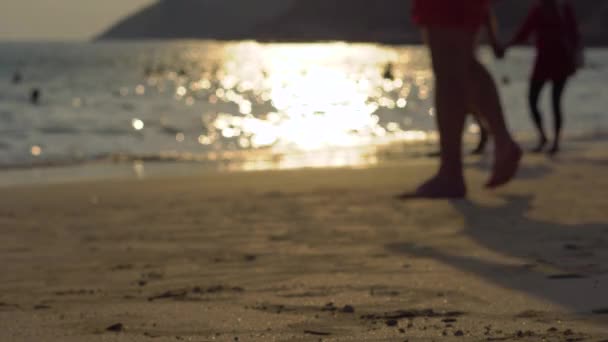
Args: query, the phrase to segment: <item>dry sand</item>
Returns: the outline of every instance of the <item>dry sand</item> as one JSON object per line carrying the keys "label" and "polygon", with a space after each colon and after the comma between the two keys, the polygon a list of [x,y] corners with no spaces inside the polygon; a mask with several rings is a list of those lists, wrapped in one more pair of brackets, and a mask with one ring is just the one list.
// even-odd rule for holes
{"label": "dry sand", "polygon": [[495,193],[480,189],[486,174],[483,165],[471,159],[467,173],[471,192],[470,200],[397,202],[391,196],[418,183],[434,170],[434,161],[421,161],[406,165],[390,165],[361,170],[338,169],[243,173],[204,173],[189,177],[158,177],[141,181],[111,180],[54,185],[19,186],[0,189],[0,341],[466,341],[608,341],[608,154],[600,143],[578,143],[557,160],[528,155],[518,181]]}

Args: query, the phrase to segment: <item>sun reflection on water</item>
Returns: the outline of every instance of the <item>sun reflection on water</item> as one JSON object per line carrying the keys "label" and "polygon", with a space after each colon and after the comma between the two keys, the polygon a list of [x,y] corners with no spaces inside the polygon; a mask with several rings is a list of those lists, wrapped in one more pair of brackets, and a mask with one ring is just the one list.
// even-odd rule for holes
{"label": "sun reflection on water", "polygon": [[[431,109],[426,103],[432,90],[432,77],[426,56],[421,50],[407,49],[400,50],[373,45],[325,44],[263,44],[244,42],[221,45],[219,49],[202,49],[196,46],[183,46],[180,53],[182,58],[179,68],[154,74],[150,73],[144,83],[161,94],[167,91],[180,106],[199,110],[200,130],[195,131],[171,122],[179,117],[164,114],[159,120],[163,131],[173,136],[173,142],[180,145],[162,152],[160,157],[190,160],[230,161],[229,167],[251,169],[344,166],[363,166],[378,163],[377,148],[398,142],[412,143],[433,140],[436,136],[417,122],[417,117],[426,117]],[[150,90],[138,83],[133,93],[149,96]],[[144,120],[132,119],[132,127],[139,131],[144,129]],[[193,144],[199,147],[201,152],[187,148]],[[131,92],[121,90],[121,95]],[[189,71],[187,65],[195,66]]]}

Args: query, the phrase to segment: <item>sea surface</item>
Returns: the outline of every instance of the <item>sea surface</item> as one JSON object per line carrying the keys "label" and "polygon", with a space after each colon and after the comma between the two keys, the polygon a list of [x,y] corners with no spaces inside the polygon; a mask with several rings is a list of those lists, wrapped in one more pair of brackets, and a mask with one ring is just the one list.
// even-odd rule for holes
{"label": "sea surface", "polygon": [[[254,42],[183,42],[53,43],[0,43],[0,170],[111,162],[142,163],[156,161],[178,161],[198,163],[223,170],[373,165],[390,156],[409,157],[424,154],[436,148],[433,100],[433,79],[426,50],[419,46],[385,46],[369,44],[326,43],[310,44],[262,44]],[[607,101],[608,97],[608,49],[595,49],[587,51],[587,65],[570,83],[565,99],[567,137],[599,136],[608,131]],[[533,59],[533,50],[521,48],[512,50],[505,61],[495,61],[486,49],[479,52],[497,77],[510,125],[519,138],[534,139],[527,107],[527,81]],[[467,142],[473,143],[477,129],[472,120],[467,127]],[[31,103],[31,93],[36,88],[40,93],[39,103]],[[542,105],[549,110],[549,94],[547,90]],[[551,115],[546,111],[546,123],[552,125]]]}

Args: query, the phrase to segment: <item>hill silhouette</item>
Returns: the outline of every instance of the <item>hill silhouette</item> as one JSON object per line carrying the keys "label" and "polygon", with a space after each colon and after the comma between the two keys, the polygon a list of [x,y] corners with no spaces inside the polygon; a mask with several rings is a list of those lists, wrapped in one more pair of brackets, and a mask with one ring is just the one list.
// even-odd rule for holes
{"label": "hill silhouette", "polygon": [[[336,40],[356,42],[374,42],[394,44],[420,43],[419,32],[411,23],[409,15],[411,0],[162,0],[122,20],[102,34],[97,39],[205,39],[228,40],[291,41],[329,41]],[[608,0],[577,0],[571,2],[577,9],[585,39],[588,44],[599,45],[608,44]],[[512,33],[523,19],[532,1],[528,0],[499,1],[496,5],[504,35]]]}

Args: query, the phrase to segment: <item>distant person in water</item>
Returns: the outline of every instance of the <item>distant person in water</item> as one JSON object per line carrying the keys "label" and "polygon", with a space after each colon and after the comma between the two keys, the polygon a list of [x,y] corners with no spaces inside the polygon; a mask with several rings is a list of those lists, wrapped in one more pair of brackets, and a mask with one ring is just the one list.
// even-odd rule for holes
{"label": "distant person in water", "polygon": [[532,8],[523,25],[507,47],[520,43],[526,42],[530,36],[534,36],[537,53],[534,70],[531,76],[529,91],[529,103],[534,122],[539,134],[539,144],[534,148],[533,152],[541,152],[544,148],[548,141],[543,124],[543,120],[538,104],[541,92],[545,84],[549,82],[553,83],[552,99],[554,119],[554,141],[549,151],[552,155],[559,151],[563,119],[563,115],[561,103],[563,94],[568,80],[582,64],[582,49],[581,38],[576,17],[573,8],[567,1],[549,0],[539,0]]}
{"label": "distant person in water", "polygon": [[23,77],[20,71],[18,70],[14,72],[12,79],[12,83],[14,84],[18,84],[22,82],[23,78]]}
{"label": "distant person in water", "polygon": [[490,177],[486,184],[486,188],[496,188],[509,182],[516,174],[522,154],[521,150],[508,131],[495,82],[489,72],[478,60],[475,53],[478,33],[483,25],[491,26],[489,0],[414,0],[413,14],[415,22],[422,28],[426,42],[430,50],[435,80],[436,117],[440,141],[440,166],[437,174],[424,183],[413,192],[400,195],[401,199],[418,198],[461,198],[467,196],[463,173],[462,150],[462,137],[467,113],[473,104],[487,123],[495,142],[494,161]]}
{"label": "distant person in water", "polygon": [[389,62],[386,65],[383,72],[383,78],[387,80],[393,81],[395,78],[393,70],[394,69],[393,64]]}
{"label": "distant person in water", "polygon": [[38,105],[40,101],[41,93],[41,92],[39,88],[35,88],[31,90],[30,97],[30,102],[35,105]]}

